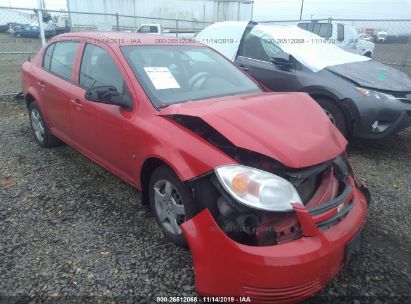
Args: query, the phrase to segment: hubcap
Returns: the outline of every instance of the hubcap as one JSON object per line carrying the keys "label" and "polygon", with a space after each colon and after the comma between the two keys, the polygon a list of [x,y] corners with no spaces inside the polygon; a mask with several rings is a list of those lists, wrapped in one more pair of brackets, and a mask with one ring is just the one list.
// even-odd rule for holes
{"label": "hubcap", "polygon": [[43,141],[45,131],[43,122],[41,117],[39,113],[36,109],[33,109],[31,112],[30,119],[31,117],[31,124],[35,135],[37,139],[41,142]]}
{"label": "hubcap", "polygon": [[171,182],[167,180],[160,180],[155,183],[154,188],[154,199],[156,212],[158,216],[160,222],[163,227],[169,232],[177,236],[183,234],[179,226],[181,224],[185,221],[186,216],[182,198],[175,186]]}

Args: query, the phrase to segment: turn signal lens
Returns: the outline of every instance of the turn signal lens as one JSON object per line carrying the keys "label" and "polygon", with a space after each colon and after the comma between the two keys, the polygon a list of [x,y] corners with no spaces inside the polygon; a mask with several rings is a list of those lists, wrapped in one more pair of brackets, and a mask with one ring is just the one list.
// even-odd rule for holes
{"label": "turn signal lens", "polygon": [[361,94],[364,96],[369,96],[370,94],[369,90],[359,87],[356,87],[356,90]]}
{"label": "turn signal lens", "polygon": [[239,173],[235,175],[232,180],[231,186],[234,192],[238,195],[242,196],[246,194],[247,193],[250,181],[249,177],[245,174],[243,173]]}

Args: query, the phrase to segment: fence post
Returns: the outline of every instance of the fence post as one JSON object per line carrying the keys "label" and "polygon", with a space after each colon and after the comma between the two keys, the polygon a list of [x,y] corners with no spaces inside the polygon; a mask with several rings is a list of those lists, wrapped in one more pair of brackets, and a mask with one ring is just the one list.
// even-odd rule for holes
{"label": "fence post", "polygon": [[116,31],[119,31],[119,15],[120,14],[116,13]]}
{"label": "fence post", "polygon": [[46,44],[45,37],[43,22],[43,20],[42,11],[39,9],[33,11],[35,12],[37,11],[38,22],[39,24],[40,34],[42,46],[44,46]]}
{"label": "fence post", "polygon": [[71,1],[67,0],[66,1],[67,10],[68,14],[69,23],[70,29],[72,26],[72,21],[71,17],[70,8],[69,2]]}
{"label": "fence post", "polygon": [[407,44],[406,44],[401,65],[404,69],[404,71],[407,65],[407,61],[409,56],[410,56],[411,50],[411,34],[410,32],[408,39]]}
{"label": "fence post", "polygon": [[179,28],[178,19],[176,19],[176,37],[178,37],[179,32]]}

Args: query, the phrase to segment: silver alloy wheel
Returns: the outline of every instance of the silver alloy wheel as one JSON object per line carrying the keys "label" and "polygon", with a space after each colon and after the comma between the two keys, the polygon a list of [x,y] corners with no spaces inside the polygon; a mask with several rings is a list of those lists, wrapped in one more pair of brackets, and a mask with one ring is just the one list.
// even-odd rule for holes
{"label": "silver alloy wheel", "polygon": [[182,198],[180,194],[174,185],[170,181],[163,179],[157,181],[154,185],[154,200],[156,212],[159,220],[162,226],[169,232],[174,235],[179,236],[182,234],[182,230],[180,229],[179,225],[185,221],[186,216]]}
{"label": "silver alloy wheel", "polygon": [[329,111],[325,109],[323,109],[330,120],[335,126],[336,124],[336,123],[334,115]]}
{"label": "silver alloy wheel", "polygon": [[35,109],[33,109],[30,114],[31,124],[36,137],[40,142],[43,142],[44,138],[45,131],[44,124],[39,112]]}

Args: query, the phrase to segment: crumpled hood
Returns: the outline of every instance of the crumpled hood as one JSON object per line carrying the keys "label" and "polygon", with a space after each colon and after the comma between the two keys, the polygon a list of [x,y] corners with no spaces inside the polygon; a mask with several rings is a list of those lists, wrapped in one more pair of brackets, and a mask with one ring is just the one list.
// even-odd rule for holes
{"label": "crumpled hood", "polygon": [[238,147],[257,152],[277,160],[289,167],[296,168],[306,167],[324,162],[337,156],[345,150],[347,141],[330,121],[321,108],[306,93],[261,93],[212,99],[204,101],[195,101],[172,105],[161,110],[158,115],[165,116],[182,115],[199,117],[225,137],[233,144]]}
{"label": "crumpled hood", "polygon": [[351,80],[361,86],[378,90],[397,91],[411,91],[411,80],[405,73],[376,61],[372,60],[371,61],[347,63],[345,64],[328,67],[327,69],[332,72],[340,75]]}

